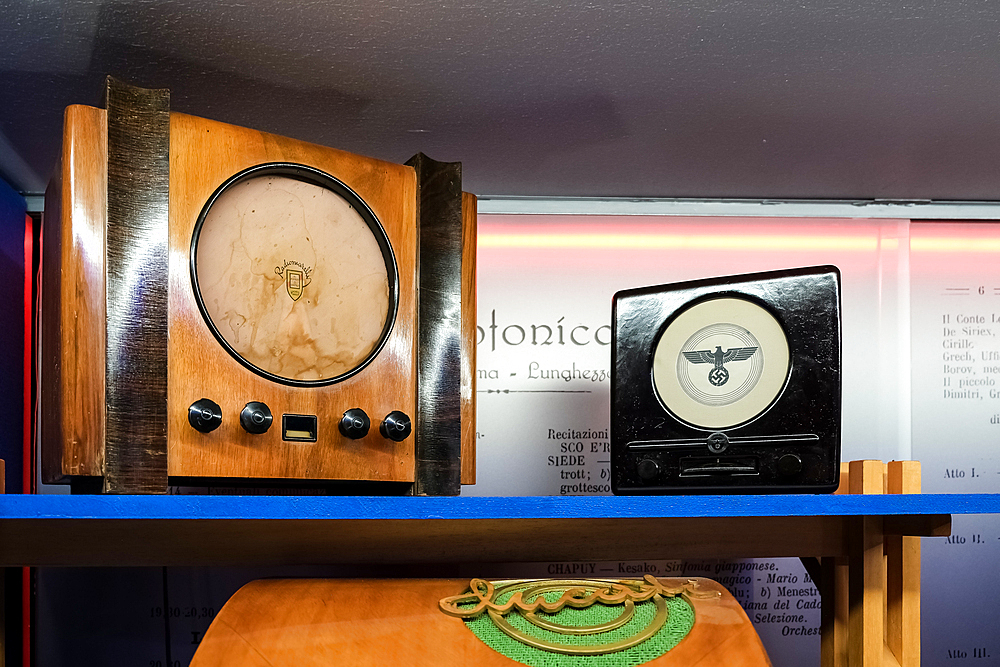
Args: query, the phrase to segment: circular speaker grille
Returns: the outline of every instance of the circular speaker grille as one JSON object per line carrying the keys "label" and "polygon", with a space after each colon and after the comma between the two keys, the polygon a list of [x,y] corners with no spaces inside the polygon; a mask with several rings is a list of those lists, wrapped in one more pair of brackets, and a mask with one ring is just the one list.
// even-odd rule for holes
{"label": "circular speaker grille", "polygon": [[789,351],[787,339],[779,322],[763,307],[744,299],[725,297],[700,302],[684,310],[666,328],[656,345],[653,360],[653,382],[657,393],[667,409],[684,421],[698,427],[712,429],[729,428],[753,419],[770,406],[785,384],[789,368]]}
{"label": "circular speaker grille", "polygon": [[398,282],[394,257],[384,230],[373,213],[358,195],[334,177],[302,165],[274,164],[251,168],[229,179],[208,200],[197,223],[192,240],[191,271],[195,296],[202,314],[216,338],[244,366],[273,381],[300,386],[331,384],[357,373],[377,355],[391,330],[397,308]]}

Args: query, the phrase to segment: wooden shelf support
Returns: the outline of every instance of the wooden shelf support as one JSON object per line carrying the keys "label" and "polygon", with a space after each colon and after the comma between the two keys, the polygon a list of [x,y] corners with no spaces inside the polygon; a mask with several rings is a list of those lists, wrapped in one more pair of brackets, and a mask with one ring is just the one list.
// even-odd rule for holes
{"label": "wooden shelf support", "polygon": [[[920,602],[921,546],[919,538],[887,534],[885,543],[886,561],[886,644],[900,667],[918,667],[920,663]],[[891,494],[916,494],[921,492],[921,472],[920,463],[916,461],[893,461],[887,465],[887,491]]]}
{"label": "wooden shelf support", "polygon": [[[827,557],[822,559],[818,584],[822,600],[821,625],[821,667],[918,667],[920,659],[920,538],[885,534],[885,520],[880,516],[859,516],[851,519],[847,527],[848,557]],[[913,461],[894,461],[884,465],[881,461],[854,461],[844,466],[841,486],[837,493],[864,494],[920,494],[920,463]]]}

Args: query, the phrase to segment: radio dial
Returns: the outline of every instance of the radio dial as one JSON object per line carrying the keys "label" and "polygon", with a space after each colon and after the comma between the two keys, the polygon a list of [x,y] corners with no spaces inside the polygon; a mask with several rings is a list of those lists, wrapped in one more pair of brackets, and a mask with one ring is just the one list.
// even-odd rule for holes
{"label": "radio dial", "polygon": [[383,437],[398,442],[405,440],[411,434],[411,420],[406,414],[400,411],[391,411],[385,418],[380,426],[380,432]]}
{"label": "radio dial", "polygon": [[212,400],[206,398],[202,398],[192,404],[189,408],[188,420],[191,426],[198,431],[204,433],[208,433],[214,430],[220,426],[222,422],[222,412],[220,406]]}
{"label": "radio dial", "polygon": [[254,434],[263,434],[269,429],[273,421],[273,417],[271,412],[267,405],[261,402],[248,402],[241,412],[240,419],[241,426],[249,433]]}
{"label": "radio dial", "polygon": [[354,439],[358,439],[362,438],[368,434],[371,424],[370,419],[366,413],[361,408],[354,408],[346,411],[339,423],[339,429],[342,435],[348,438]]}

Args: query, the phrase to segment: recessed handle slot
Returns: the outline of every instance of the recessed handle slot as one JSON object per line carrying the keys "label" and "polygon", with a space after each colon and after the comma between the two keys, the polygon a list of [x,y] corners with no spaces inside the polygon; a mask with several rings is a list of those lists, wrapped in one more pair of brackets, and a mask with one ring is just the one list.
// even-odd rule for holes
{"label": "recessed handle slot", "polygon": [[734,456],[732,457],[684,457],[679,460],[679,477],[717,476],[759,475],[759,462],[757,457]]}

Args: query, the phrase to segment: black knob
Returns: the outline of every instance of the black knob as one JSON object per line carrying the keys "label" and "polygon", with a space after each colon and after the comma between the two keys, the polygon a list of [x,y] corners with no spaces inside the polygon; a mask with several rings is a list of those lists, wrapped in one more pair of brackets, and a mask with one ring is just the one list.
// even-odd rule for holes
{"label": "black knob", "polygon": [[191,426],[198,431],[204,433],[208,433],[214,430],[220,426],[222,422],[222,412],[220,406],[212,400],[206,398],[202,398],[192,404],[189,408],[188,420]]}
{"label": "black knob", "polygon": [[717,432],[710,435],[707,440],[707,444],[708,448],[711,452],[716,454],[721,453],[726,450],[729,444],[729,440],[725,433]]}
{"label": "black knob", "polygon": [[399,442],[404,440],[411,434],[411,420],[406,414],[400,411],[392,411],[385,417],[380,426],[380,432],[383,437]]}
{"label": "black knob", "polygon": [[659,476],[660,470],[660,466],[655,460],[648,458],[643,458],[637,465],[637,472],[640,478],[646,482],[654,481]]}
{"label": "black knob", "polygon": [[255,434],[261,434],[266,432],[271,426],[273,419],[271,412],[267,405],[261,402],[248,402],[240,414],[240,421],[241,425],[248,433]]}
{"label": "black knob", "polygon": [[782,455],[778,460],[777,465],[778,472],[782,476],[791,476],[800,473],[803,467],[801,458],[797,455],[789,453]]}
{"label": "black knob", "polygon": [[367,414],[361,408],[354,408],[346,411],[339,423],[339,431],[346,437],[353,439],[359,439],[365,436],[369,431],[371,423]]}

